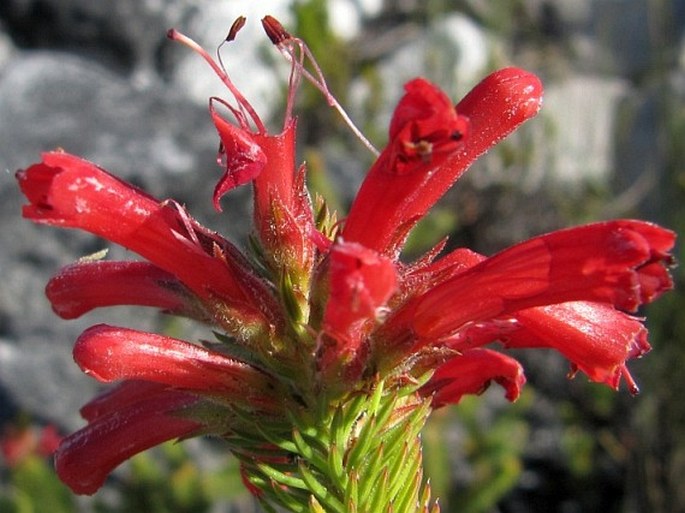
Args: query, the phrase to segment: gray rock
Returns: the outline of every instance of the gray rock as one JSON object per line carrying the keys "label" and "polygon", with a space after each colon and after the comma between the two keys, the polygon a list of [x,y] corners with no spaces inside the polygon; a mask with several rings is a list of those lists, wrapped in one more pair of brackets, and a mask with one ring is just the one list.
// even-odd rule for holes
{"label": "gray rock", "polygon": [[564,81],[550,84],[546,89],[544,107],[542,114],[547,121],[546,129],[541,135],[536,148],[542,149],[545,155],[543,167],[555,181],[566,186],[577,186],[589,182],[606,185],[615,166],[613,141],[617,125],[619,103],[630,91],[628,84],[620,79],[578,74]]}

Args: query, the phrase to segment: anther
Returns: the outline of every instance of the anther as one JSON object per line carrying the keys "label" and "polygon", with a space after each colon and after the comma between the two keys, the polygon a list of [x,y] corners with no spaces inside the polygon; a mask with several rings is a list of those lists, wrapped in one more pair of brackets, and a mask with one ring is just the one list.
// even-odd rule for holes
{"label": "anther", "polygon": [[240,16],[233,22],[225,39],[226,43],[232,41],[236,38],[238,32],[243,28],[246,22],[246,16]]}
{"label": "anther", "polygon": [[279,21],[274,18],[273,16],[267,15],[262,20],[263,27],[267,35],[274,45],[278,45],[287,40],[293,38],[286,30]]}

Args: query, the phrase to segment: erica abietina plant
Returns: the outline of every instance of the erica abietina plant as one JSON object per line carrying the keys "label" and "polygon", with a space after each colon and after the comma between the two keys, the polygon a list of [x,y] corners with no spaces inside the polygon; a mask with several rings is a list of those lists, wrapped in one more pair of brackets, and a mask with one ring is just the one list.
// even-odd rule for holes
{"label": "erica abietina plant", "polygon": [[[267,507],[279,505],[293,511],[332,512],[396,512],[439,511],[422,477],[420,430],[433,409],[458,402],[463,395],[481,393],[492,380],[504,387],[507,398],[515,401],[525,380],[520,364],[505,353],[508,348],[556,348],[592,380],[617,388],[623,378],[632,393],[638,391],[625,363],[649,350],[646,329],[631,313],[673,286],[667,270],[675,234],[651,223],[617,219],[538,236],[487,257],[464,248],[443,254],[444,243],[411,264],[398,260],[409,232],[476,158],[540,110],[543,86],[534,75],[512,67],[490,74],[455,106],[439,88],[423,79],[410,80],[391,120],[387,145],[376,157],[346,218],[339,221],[320,198],[311,199],[305,185],[306,167],[295,163],[296,120],[292,113],[295,91],[302,78],[310,80],[343,115],[303,42],[287,33],[277,21],[267,16],[262,22],[273,44],[293,63],[283,131],[273,135],[231,81],[224,68],[187,37],[172,29],[168,36],[189,46],[206,59],[229,89],[233,101],[211,98],[210,113],[219,135],[222,170],[212,201],[219,212],[221,196],[236,186],[250,183],[254,193],[254,236],[251,257],[243,255],[229,240],[197,223],[183,207],[172,200],[156,200],[91,163],[62,151],[44,153],[41,161],[16,174],[27,201],[22,214],[33,222],[85,230],[121,245],[144,257],[141,261],[82,260],[63,269],[48,283],[47,294],[58,316],[72,319],[98,307],[127,304],[149,306],[210,325],[217,339],[199,344],[123,327],[97,325],[84,332],[75,343],[74,358],[86,374],[116,386],[82,407],[87,426],[63,440],[55,456],[58,474],[76,493],[93,494],[115,467],[129,457],[163,441],[209,434],[223,438],[240,463],[246,486]],[[241,17],[228,34],[231,41],[244,22]]]}

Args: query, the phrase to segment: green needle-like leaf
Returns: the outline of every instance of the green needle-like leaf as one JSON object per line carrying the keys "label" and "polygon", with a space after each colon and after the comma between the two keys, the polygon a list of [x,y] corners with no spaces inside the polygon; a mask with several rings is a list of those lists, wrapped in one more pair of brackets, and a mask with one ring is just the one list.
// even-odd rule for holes
{"label": "green needle-like leaf", "polygon": [[345,513],[345,509],[344,506],[327,487],[320,483],[316,476],[310,470],[305,463],[300,462],[298,466],[300,474],[303,480],[314,495],[333,512]]}

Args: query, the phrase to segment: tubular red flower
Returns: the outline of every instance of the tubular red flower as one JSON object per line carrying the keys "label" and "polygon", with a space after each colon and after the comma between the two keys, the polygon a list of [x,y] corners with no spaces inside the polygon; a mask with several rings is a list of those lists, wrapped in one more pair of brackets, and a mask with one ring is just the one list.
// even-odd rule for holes
{"label": "tubular red flower", "polygon": [[[224,120],[211,106],[210,111],[221,140],[221,153],[226,166],[226,171],[215,188],[214,199],[215,208],[220,211],[219,200],[226,192],[234,187],[251,181],[254,186],[254,217],[258,236],[273,267],[289,269],[296,282],[308,272],[313,262],[315,245],[312,239],[314,224],[312,210],[304,178],[304,168],[295,173],[295,145],[296,123],[294,119],[287,119],[283,132],[277,135],[270,135],[263,131],[252,133],[244,123],[236,126]],[[227,106],[240,119],[236,110]]]}
{"label": "tubular red flower", "polygon": [[175,276],[147,262],[117,261],[81,261],[65,267],[47,283],[46,294],[55,312],[64,319],[76,318],[95,308],[120,305],[134,305],[156,307],[173,314],[197,317],[197,307],[191,306],[193,296]]}
{"label": "tubular red flower", "polygon": [[572,363],[572,375],[580,369],[593,381],[603,383],[615,389],[619,387],[620,379],[624,377],[632,393],[637,393],[637,387],[626,367],[627,360],[640,357],[651,349],[647,339],[647,331],[640,319],[616,310],[609,305],[582,301],[564,303],[521,310],[508,317],[489,320],[468,325],[453,336],[439,344],[459,352],[500,341],[508,348],[551,348],[562,354]]}
{"label": "tubular red flower", "polygon": [[432,405],[436,408],[449,404],[457,404],[465,394],[481,394],[487,389],[493,380],[505,388],[507,400],[513,401],[517,399],[526,380],[520,363],[514,359],[496,351],[478,348],[466,350],[461,354],[452,358],[438,368],[429,381],[421,390],[422,395],[433,396]]}
{"label": "tubular red flower", "polygon": [[43,161],[17,173],[20,186],[30,203],[23,208],[23,216],[35,222],[85,230],[135,251],[163,270],[174,275],[203,300],[219,299],[240,310],[246,322],[257,320],[262,322],[276,311],[273,304],[269,304],[269,293],[257,277],[251,273],[239,256],[239,252],[228,241],[202,227],[184,212],[167,203],[161,203],[89,162],[62,152],[52,152],[43,154]]}
{"label": "tubular red flower", "polygon": [[506,346],[514,348],[549,347],[556,349],[571,361],[574,370],[581,370],[593,381],[604,383],[617,390],[622,376],[626,381],[632,394],[636,394],[638,389],[626,366],[626,361],[633,358],[639,358],[651,349],[647,339],[647,330],[637,318],[625,314],[603,304],[583,302],[571,302],[519,311],[515,316],[519,328],[509,333],[504,339]]}
{"label": "tubular red flower", "polygon": [[324,316],[324,331],[343,340],[350,338],[348,334],[356,328],[359,323],[375,319],[380,308],[385,305],[397,286],[396,268],[392,261],[358,244],[341,241],[332,246],[330,253],[330,292]]}
{"label": "tubular red flower", "polygon": [[196,403],[198,398],[180,391],[159,388],[154,394],[148,394],[144,398],[101,414],[93,419],[87,426],[63,439],[55,455],[55,466],[60,479],[78,494],[93,494],[100,488],[111,471],[124,461],[136,454],[166,441],[191,436],[201,430],[203,426],[197,421],[182,417],[182,411]]}
{"label": "tubular red flower", "polygon": [[320,360],[320,365],[324,370],[335,364],[348,363],[356,355],[362,340],[364,324],[368,330],[374,325],[381,309],[395,291],[397,286],[397,275],[394,262],[358,244],[340,241],[332,246],[329,256],[330,260],[329,267],[330,291],[323,319],[323,332],[326,337],[325,342],[327,346]]}
{"label": "tubular red flower", "polygon": [[260,404],[269,402],[268,376],[246,364],[193,344],[169,337],[134,330],[103,325],[97,325],[88,329],[77,339],[74,349],[74,359],[84,372],[103,382],[111,382],[123,379],[132,380],[145,380],[210,395],[227,397],[238,402]]}
{"label": "tubular red flower", "polygon": [[[448,335],[466,324],[510,314],[526,308],[573,301],[593,301],[609,303],[621,309],[634,310],[645,301],[650,301],[663,292],[671,288],[672,284],[664,266],[671,262],[667,252],[673,245],[675,235],[671,232],[646,222],[623,220],[593,224],[550,233],[513,246],[453,277],[426,293],[416,301],[412,324],[415,332],[421,339],[437,339]],[[649,281],[643,278],[641,270],[647,266]],[[650,282],[647,290],[641,290],[641,284],[646,281]],[[664,269],[661,273],[654,272],[655,265]]]}
{"label": "tubular red flower", "polygon": [[304,165],[296,172],[295,165],[295,146],[296,124],[294,120],[289,120],[283,132],[275,136],[256,134],[255,138],[267,157],[267,162],[261,173],[254,179],[254,213],[255,223],[260,239],[271,259],[274,267],[290,270],[294,279],[304,281],[304,275],[309,275],[315,254],[315,246],[312,235],[315,230],[312,207],[306,186]]}
{"label": "tubular red flower", "polygon": [[260,217],[266,219],[270,218],[272,198],[277,198],[285,205],[288,210],[292,209],[296,194],[294,185],[295,181],[295,146],[296,124],[292,119],[282,133],[275,136],[256,134],[255,138],[267,158],[266,164],[262,172],[254,180],[255,192],[255,214],[259,223]]}
{"label": "tubular red flower", "polygon": [[410,82],[394,114],[390,130],[390,142],[368,173],[352,205],[341,235],[348,241],[358,242],[375,251],[395,256],[399,253],[408,232],[427,212],[477,157],[538,112],[542,97],[542,86],[537,76],[516,68],[506,68],[490,75],[480,83],[454,108],[444,94],[438,88],[423,80]]}

